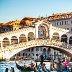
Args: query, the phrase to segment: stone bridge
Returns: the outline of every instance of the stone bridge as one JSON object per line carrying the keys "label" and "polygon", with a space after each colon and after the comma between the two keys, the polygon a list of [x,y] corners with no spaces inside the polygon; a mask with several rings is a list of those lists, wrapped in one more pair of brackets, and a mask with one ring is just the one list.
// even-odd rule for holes
{"label": "stone bridge", "polygon": [[72,53],[72,48],[67,45],[68,46],[65,45],[64,47],[64,44],[60,42],[51,41],[48,39],[37,39],[33,40],[21,43],[8,46],[2,48],[2,50],[0,50],[0,56],[2,56],[4,60],[5,59],[9,59],[17,53],[28,48],[30,48],[38,46],[47,46],[53,48],[57,50],[62,51],[67,54],[67,55],[72,57],[71,55]]}

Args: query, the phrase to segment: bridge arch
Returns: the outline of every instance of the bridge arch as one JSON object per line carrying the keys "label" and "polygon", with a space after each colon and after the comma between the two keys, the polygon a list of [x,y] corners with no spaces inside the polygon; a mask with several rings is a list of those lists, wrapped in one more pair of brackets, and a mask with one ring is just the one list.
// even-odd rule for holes
{"label": "bridge arch", "polygon": [[72,46],[72,35],[69,39],[69,44],[71,44]]}
{"label": "bridge arch", "polygon": [[[55,50],[58,51],[70,57],[72,57],[71,54],[63,49],[51,46],[37,46],[33,47],[29,48],[31,49],[32,49],[36,47],[36,48],[39,47],[43,47],[43,50],[41,54],[45,55],[43,54],[46,53],[47,53],[47,57],[52,53],[51,50],[52,52],[51,48],[52,49],[54,50],[53,53],[54,55]],[[32,55],[29,53],[22,53],[25,55],[23,56],[28,56],[29,54]],[[19,57],[20,54],[19,53],[24,50],[20,50],[22,51],[20,51],[16,53]],[[31,53],[35,55],[37,53],[34,54],[34,52],[31,52]],[[14,55],[9,58],[12,58],[14,56],[16,55]],[[28,49],[29,49],[28,47],[27,50]],[[45,47],[45,48],[44,49],[44,47]],[[48,51],[49,52],[47,52],[47,51]],[[39,52],[39,54],[40,54],[40,53]],[[24,51],[25,49],[26,50],[25,48]]]}
{"label": "bridge arch", "polygon": [[29,32],[28,35],[28,41],[36,39],[35,38],[35,36],[33,32]]}
{"label": "bridge arch", "polygon": [[8,46],[10,43],[8,38],[6,37],[5,37],[2,42],[3,42],[3,47]]}
{"label": "bridge arch", "polygon": [[61,42],[63,42],[67,43],[67,35],[65,34],[64,33],[61,37]]}
{"label": "bridge arch", "polygon": [[25,34],[21,34],[19,38],[19,43],[24,42],[28,41],[27,40]]}
{"label": "bridge arch", "polygon": [[49,29],[47,25],[45,24],[40,24],[38,27],[38,38],[45,38],[49,37]]}
{"label": "bridge arch", "polygon": [[59,33],[55,32],[54,31],[52,38],[54,40],[59,40]]}
{"label": "bridge arch", "polygon": [[11,44],[18,44],[18,38],[16,36],[12,36],[11,39]]}

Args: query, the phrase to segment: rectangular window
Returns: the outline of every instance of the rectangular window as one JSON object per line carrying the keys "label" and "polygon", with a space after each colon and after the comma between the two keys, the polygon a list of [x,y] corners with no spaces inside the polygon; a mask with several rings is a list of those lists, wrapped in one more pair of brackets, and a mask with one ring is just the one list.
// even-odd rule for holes
{"label": "rectangular window", "polygon": [[71,27],[71,31],[72,33],[72,29]]}
{"label": "rectangular window", "polygon": [[66,26],[66,22],[65,20],[65,24]]}
{"label": "rectangular window", "polygon": [[61,26],[61,21],[60,24]]}
{"label": "rectangular window", "polygon": [[57,24],[58,26],[58,21]]}
{"label": "rectangular window", "polygon": [[71,24],[72,26],[72,22],[71,20]]}
{"label": "rectangular window", "polygon": [[39,51],[39,48],[36,48],[36,51]]}
{"label": "rectangular window", "polygon": [[34,48],[31,48],[31,51],[34,51]]}
{"label": "rectangular window", "polygon": [[63,22],[62,20],[62,24],[63,26]]}
{"label": "rectangular window", "polygon": [[56,27],[56,23],[55,21],[55,25]]}
{"label": "rectangular window", "polygon": [[68,24],[68,21],[66,21],[66,24]]}

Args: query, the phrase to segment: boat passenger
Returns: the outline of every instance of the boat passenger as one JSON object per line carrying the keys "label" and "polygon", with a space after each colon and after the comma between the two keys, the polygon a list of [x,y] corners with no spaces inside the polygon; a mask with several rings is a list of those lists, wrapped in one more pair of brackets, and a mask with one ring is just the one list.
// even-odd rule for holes
{"label": "boat passenger", "polygon": [[7,69],[6,67],[5,72],[8,72],[8,68]]}

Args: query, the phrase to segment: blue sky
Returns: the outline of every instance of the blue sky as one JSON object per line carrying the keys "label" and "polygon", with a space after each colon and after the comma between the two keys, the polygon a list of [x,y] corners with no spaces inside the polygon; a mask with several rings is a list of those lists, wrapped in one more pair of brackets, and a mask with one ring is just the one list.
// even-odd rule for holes
{"label": "blue sky", "polygon": [[68,12],[72,12],[72,0],[0,0],[0,22],[6,22],[18,19],[20,20],[25,17],[33,17],[44,16],[45,18],[46,14],[48,16],[54,13],[61,13]]}

